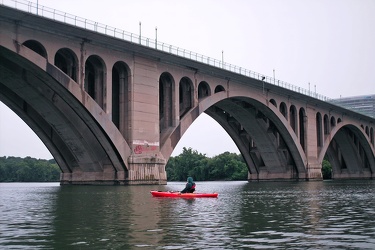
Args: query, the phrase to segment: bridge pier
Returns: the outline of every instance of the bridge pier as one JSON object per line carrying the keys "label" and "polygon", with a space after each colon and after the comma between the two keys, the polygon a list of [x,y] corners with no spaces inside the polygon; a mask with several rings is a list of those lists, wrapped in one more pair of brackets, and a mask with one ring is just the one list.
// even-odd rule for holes
{"label": "bridge pier", "polygon": [[166,163],[165,159],[157,157],[135,157],[131,156],[129,159],[129,167],[128,171],[114,171],[112,167],[106,167],[103,172],[85,172],[77,170],[71,173],[61,173],[60,178],[60,184],[63,185],[163,185],[167,184],[167,178],[165,168]]}
{"label": "bridge pier", "polygon": [[318,162],[317,163],[317,160],[310,162],[310,161],[308,162],[307,167],[306,176],[306,180],[313,180],[311,181],[317,180],[321,180],[323,179],[322,174],[322,164]]}
{"label": "bridge pier", "polygon": [[[322,180],[323,178],[321,168],[322,170],[322,162],[319,162],[319,152],[318,141],[317,139],[318,135],[316,117],[316,113],[315,109],[307,108],[305,112],[306,112],[306,116],[304,118],[306,125],[306,132],[304,138],[305,143],[303,148],[305,148],[305,152],[307,160],[306,167],[306,180]],[[310,117],[310,119],[307,118]]]}
{"label": "bridge pier", "polygon": [[120,176],[125,176],[125,172],[119,173],[117,173],[112,170],[108,171],[104,170],[103,172],[85,172],[78,170],[75,171],[71,173],[61,173],[60,178],[60,185],[114,185],[118,184],[117,178]]}
{"label": "bridge pier", "polygon": [[167,184],[167,178],[165,168],[166,163],[165,159],[157,157],[137,157],[131,156],[129,159],[129,164],[128,177],[126,181],[129,185],[163,185]]}

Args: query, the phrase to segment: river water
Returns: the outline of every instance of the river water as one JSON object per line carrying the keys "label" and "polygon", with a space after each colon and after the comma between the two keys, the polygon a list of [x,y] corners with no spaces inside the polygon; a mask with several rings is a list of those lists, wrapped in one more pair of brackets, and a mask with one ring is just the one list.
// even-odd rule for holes
{"label": "river water", "polygon": [[219,192],[219,198],[184,199],[180,198],[153,198],[149,190],[181,190],[184,186],[183,182],[171,182],[163,186],[61,186],[57,183],[0,183],[0,249],[375,249],[375,181],[324,181],[322,182],[263,182],[259,183],[237,182],[197,182],[197,191],[202,192]]}

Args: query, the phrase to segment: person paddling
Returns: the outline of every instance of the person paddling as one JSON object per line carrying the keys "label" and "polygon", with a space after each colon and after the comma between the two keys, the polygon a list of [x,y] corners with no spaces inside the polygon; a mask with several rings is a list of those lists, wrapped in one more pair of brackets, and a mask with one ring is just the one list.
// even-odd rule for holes
{"label": "person paddling", "polygon": [[185,188],[179,193],[193,193],[195,190],[196,184],[194,182],[192,177],[188,177],[187,180],[187,182]]}

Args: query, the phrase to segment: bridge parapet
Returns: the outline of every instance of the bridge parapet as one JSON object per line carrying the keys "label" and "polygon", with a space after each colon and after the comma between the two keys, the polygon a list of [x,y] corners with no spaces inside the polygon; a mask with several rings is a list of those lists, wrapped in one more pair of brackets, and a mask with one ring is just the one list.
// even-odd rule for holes
{"label": "bridge parapet", "polygon": [[3,0],[1,4],[47,18],[67,24],[116,38],[168,53],[173,55],[178,56],[211,66],[223,69],[238,74],[256,79],[274,85],[300,93],[324,101],[329,101],[332,99],[314,91],[309,90],[275,78],[249,70],[245,68],[234,65],[227,62],[210,57],[182,48],[178,47],[153,39],[141,36],[141,34],[136,34],[90,20],[51,8],[32,2],[24,0]]}

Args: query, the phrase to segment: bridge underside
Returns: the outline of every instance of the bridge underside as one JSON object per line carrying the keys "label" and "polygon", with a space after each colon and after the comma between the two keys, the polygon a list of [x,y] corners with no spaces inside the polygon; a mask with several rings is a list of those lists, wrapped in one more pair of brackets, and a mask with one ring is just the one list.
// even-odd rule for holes
{"label": "bridge underside", "polygon": [[375,161],[370,148],[365,146],[368,144],[363,136],[354,126],[345,126],[339,130],[331,141],[326,153],[328,159],[332,166],[332,179],[370,179],[374,177],[375,169]]}
{"label": "bridge underside", "polygon": [[[128,182],[128,173],[125,162],[121,160],[115,147],[108,142],[107,135],[77,99],[66,89],[71,82],[68,78],[53,66],[46,65],[46,69],[51,74],[47,74],[39,67],[22,57],[0,46],[0,99],[18,115],[40,138],[54,157],[62,171],[61,184],[119,184]],[[62,81],[58,82],[51,75]]]}
{"label": "bridge underside", "polygon": [[248,166],[249,172],[249,180],[290,180],[305,179],[306,175],[305,168],[296,148],[289,148],[291,139],[283,136],[282,127],[278,124],[277,120],[268,109],[259,103],[248,98],[230,98],[219,102],[205,111],[209,115],[217,121],[227,132],[235,142]]}

